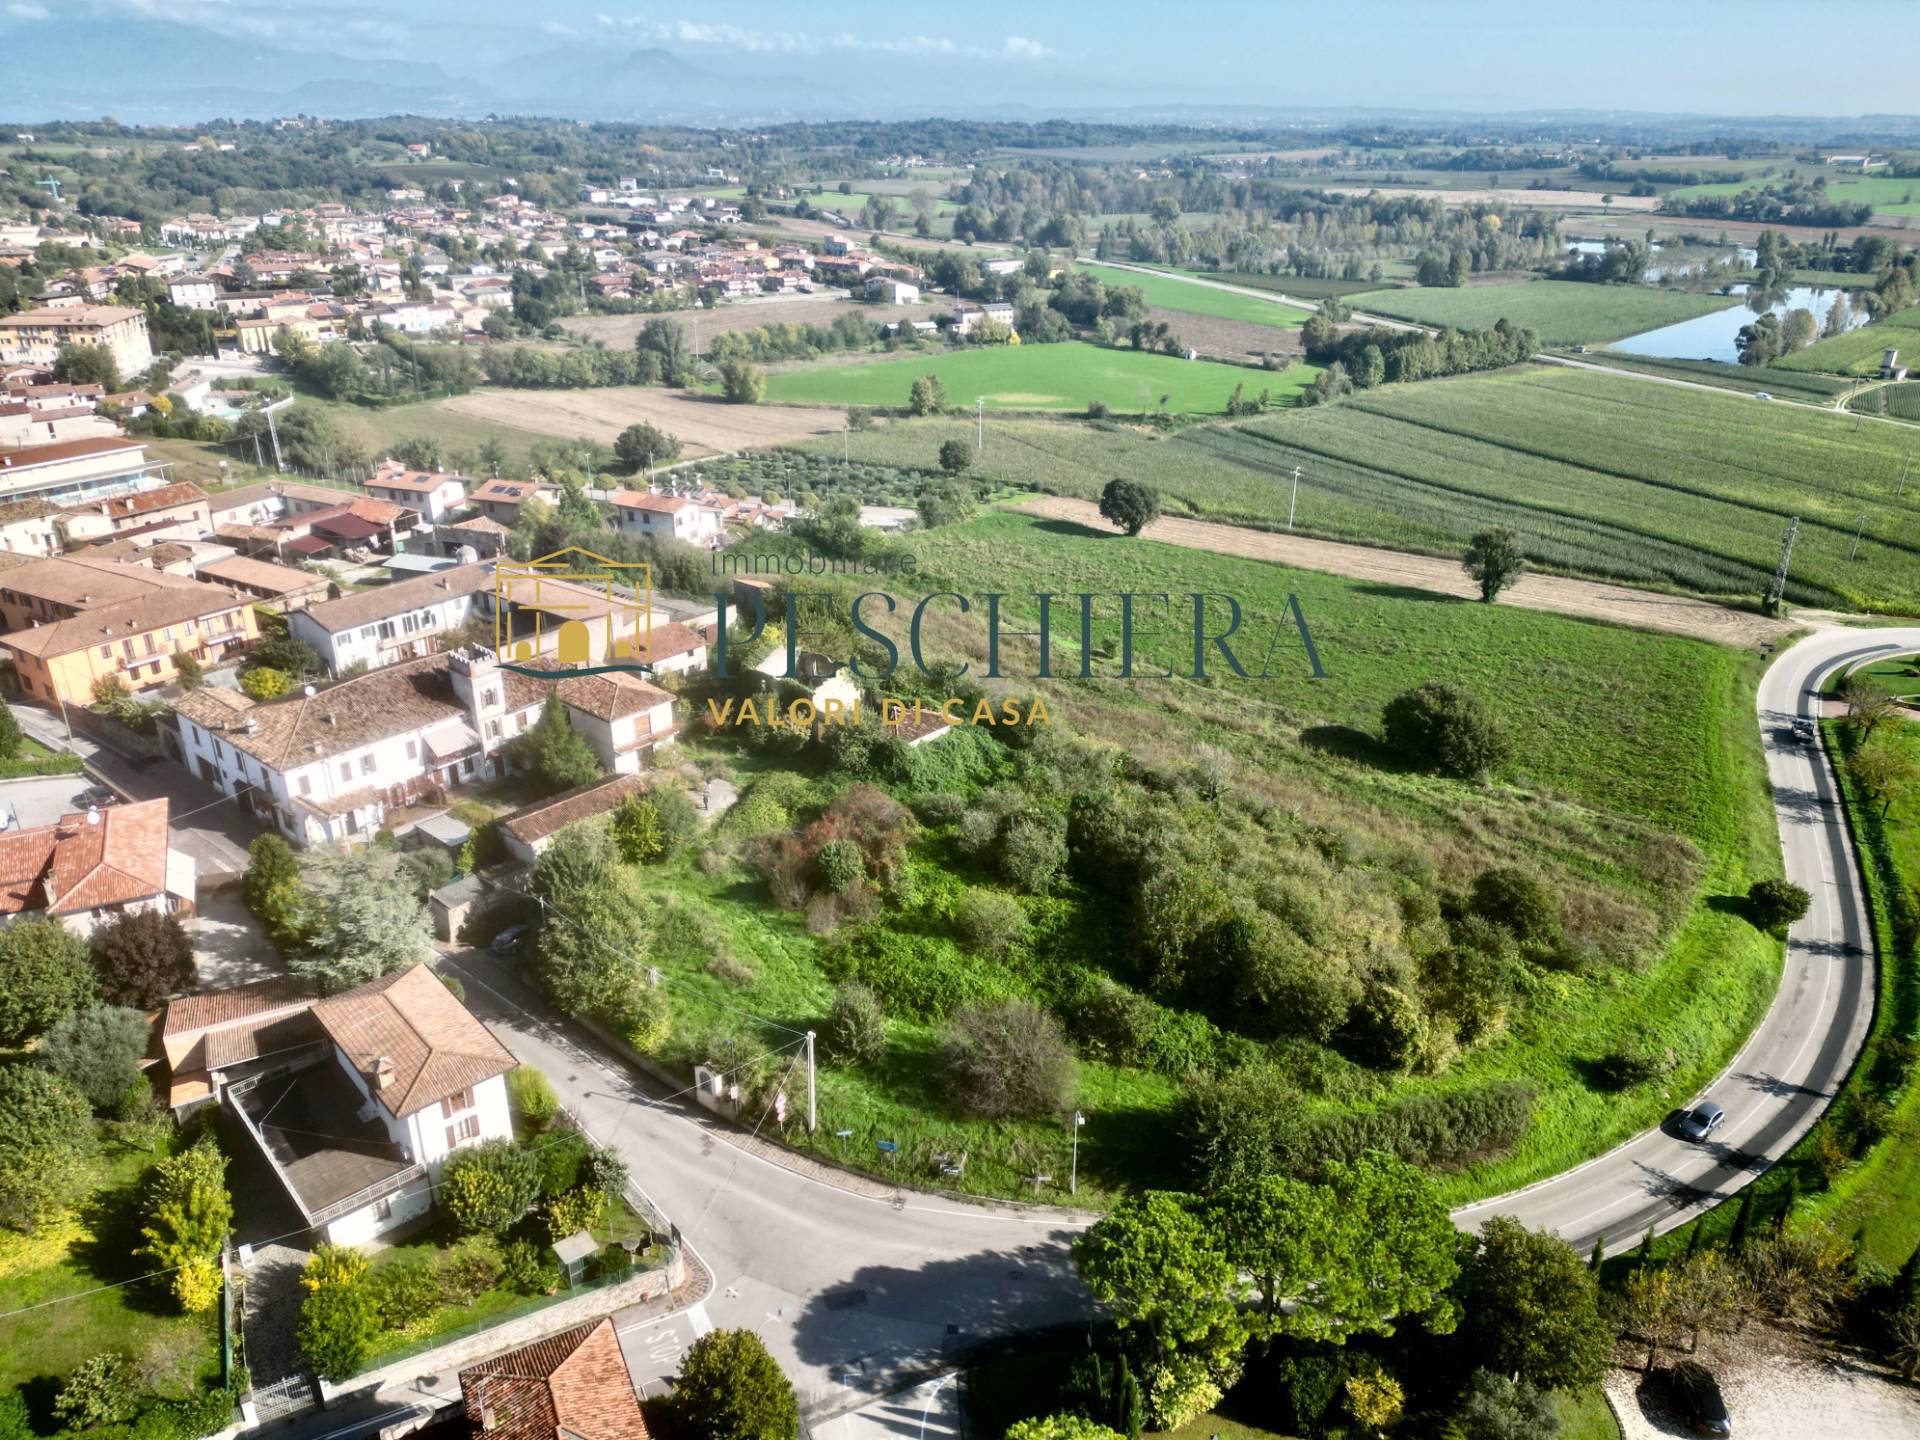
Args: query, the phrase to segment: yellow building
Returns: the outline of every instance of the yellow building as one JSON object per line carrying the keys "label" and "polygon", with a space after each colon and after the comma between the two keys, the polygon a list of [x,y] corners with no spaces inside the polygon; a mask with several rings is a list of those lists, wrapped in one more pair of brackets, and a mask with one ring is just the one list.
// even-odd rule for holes
{"label": "yellow building", "polygon": [[187,652],[204,667],[219,664],[258,635],[249,600],[223,587],[184,581],[135,598],[89,610],[75,616],[0,636],[0,646],[12,655],[22,695],[45,705],[92,703],[99,678],[111,675],[127,691],[141,691],[164,685],[175,677],[174,655]]}
{"label": "yellow building", "polygon": [[0,363],[51,367],[64,345],[100,345],[110,353],[121,377],[132,377],[150,368],[154,360],[146,317],[137,309],[102,304],[30,309],[0,319]]}

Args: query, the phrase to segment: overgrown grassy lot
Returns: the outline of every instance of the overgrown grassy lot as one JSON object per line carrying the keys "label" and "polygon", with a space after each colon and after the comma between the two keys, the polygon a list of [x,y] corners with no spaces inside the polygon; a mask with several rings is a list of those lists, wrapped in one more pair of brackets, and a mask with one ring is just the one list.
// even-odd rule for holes
{"label": "overgrown grassy lot", "polygon": [[[1513,1154],[1466,1165],[1443,1180],[1450,1200],[1491,1193],[1559,1170],[1659,1118],[1669,1102],[1654,1089],[1606,1092],[1593,1077],[1599,1060],[1632,1044],[1674,1047],[1681,1088],[1710,1076],[1745,1035],[1773,989],[1780,948],[1707,898],[1735,894],[1778,865],[1751,718],[1752,664],[1717,647],[1501,607],[1483,607],[998,513],[913,538],[921,568],[910,591],[1005,592],[1009,630],[1036,629],[1032,591],[1233,594],[1244,608],[1250,670],[1273,644],[1273,679],[1008,680],[1007,695],[1045,695],[1055,727],[1122,749],[1149,772],[1183,775],[1202,740],[1229,753],[1236,779],[1219,821],[1222,866],[1272,850],[1273,884],[1302,884],[1360,915],[1390,881],[1458,891],[1489,864],[1523,865],[1549,878],[1571,928],[1612,959],[1533,974],[1499,1030],[1427,1074],[1367,1069],[1320,1043],[1275,1040],[1271,1055],[1297,1077],[1306,1109],[1331,1113],[1520,1079],[1539,1088],[1531,1126]],[[882,1170],[873,1142],[897,1141],[902,1177],[936,1179],[935,1155],[967,1155],[962,1187],[987,1193],[1032,1194],[1026,1175],[1066,1176],[1069,1132],[1054,1119],[970,1121],[947,1105],[939,1059],[941,1020],[952,1003],[1016,995],[1073,1013],[1076,976],[1135,984],[1128,917],[1080,886],[1017,899],[1031,936],[997,960],[961,942],[954,919],[972,891],[997,885],[963,847],[965,825],[930,820],[882,914],[821,937],[742,869],[677,861],[641,872],[650,889],[673,897],[655,935],[675,1015],[667,1056],[690,1061],[734,1005],[797,1029],[818,1027],[839,975],[866,979],[890,1004],[890,1045],[878,1064],[821,1072],[819,1148],[863,1167]],[[1130,1185],[1183,1183],[1173,1108],[1188,1084],[1181,1071],[1088,1059],[1082,1069],[1081,1200],[1097,1202]],[[1515,740],[1516,758],[1494,786],[1410,774],[1382,756],[1376,741],[1382,704],[1405,688],[1440,678],[1480,696]],[[760,782],[719,826],[721,839],[746,853],[754,835],[802,823],[847,783],[801,760],[799,776]],[[908,798],[934,790],[968,800],[995,784],[999,742],[966,728],[918,750]],[[923,636],[929,658],[982,660],[980,629],[942,605],[929,611]],[[1315,682],[1282,613],[1296,593],[1329,673]],[[1117,600],[1096,611],[1091,646],[1109,673],[1119,633]],[[1142,652],[1184,666],[1192,643],[1158,621]],[[1056,615],[1055,673],[1074,673],[1078,622]],[[1032,642],[1007,639],[1001,663],[1015,677],[1033,674]],[[770,1030],[745,1042],[769,1050],[791,1040]]]}
{"label": "overgrown grassy lot", "polygon": [[[1168,511],[1269,529],[1286,525],[1293,466],[1302,467],[1296,526],[1306,534],[1453,555],[1473,532],[1493,522],[1514,528],[1536,567],[1754,603],[1764,594],[1789,517],[1801,519],[1787,595],[1798,603],[1911,613],[1920,603],[1920,484],[1895,497],[1910,432],[1793,407],[1572,369],[1527,366],[1496,374],[1384,387],[1344,402],[1231,425],[1202,425],[1161,440],[1133,427],[991,421],[975,471],[1000,483],[1092,498],[1116,475],[1156,486]],[[973,438],[972,427],[951,420],[891,423],[850,437],[854,459],[930,468],[941,438]],[[1868,517],[1856,558],[1848,559],[1861,514]],[[838,454],[835,437],[802,448]]]}
{"label": "overgrown grassy lot", "polygon": [[149,1283],[123,1284],[149,1267],[137,1253],[144,1216],[140,1195],[146,1172],[168,1150],[147,1148],[121,1126],[102,1126],[101,1150],[94,1162],[92,1189],[70,1215],[30,1236],[0,1235],[0,1311],[21,1312],[0,1320],[0,1392],[20,1388],[40,1433],[51,1434],[62,1428],[49,1409],[60,1383],[84,1360],[106,1347],[129,1354],[148,1380],[147,1392],[163,1398],[186,1398],[219,1373],[218,1315],[183,1316],[169,1294]]}
{"label": "overgrown grassy lot", "polygon": [[776,403],[905,407],[913,381],[923,375],[939,376],[951,405],[971,409],[980,398],[994,410],[1084,411],[1092,401],[1101,401],[1115,411],[1136,413],[1162,408],[1177,413],[1223,413],[1237,386],[1250,401],[1264,389],[1282,404],[1303,389],[1319,371],[1304,364],[1274,372],[1074,342],[972,349],[865,363],[819,365],[781,371],[767,376],[766,399]]}
{"label": "overgrown grassy lot", "polygon": [[1297,327],[1313,312],[1296,307],[1199,284],[1186,277],[1169,273],[1148,273],[1095,263],[1080,263],[1075,268],[1093,275],[1108,286],[1133,286],[1143,290],[1148,306],[1286,328]]}
{"label": "overgrown grassy lot", "polygon": [[1862,376],[1877,375],[1885,348],[1898,348],[1910,356],[1920,352],[1920,306],[1914,306],[1851,332],[1821,340],[1771,364],[1768,371],[1824,372]]}
{"label": "overgrown grassy lot", "polygon": [[1354,308],[1423,324],[1464,329],[1489,327],[1504,318],[1517,327],[1532,329],[1546,345],[1612,341],[1738,304],[1738,298],[1661,289],[1638,285],[1604,285],[1567,281],[1542,280],[1457,288],[1409,288],[1358,293],[1348,297]]}

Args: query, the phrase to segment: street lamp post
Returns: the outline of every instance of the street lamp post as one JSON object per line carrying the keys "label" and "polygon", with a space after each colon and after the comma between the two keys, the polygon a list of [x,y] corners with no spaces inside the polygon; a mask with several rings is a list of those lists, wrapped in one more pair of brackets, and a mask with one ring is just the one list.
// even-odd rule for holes
{"label": "street lamp post", "polygon": [[1075,1110],[1073,1117],[1073,1139],[1069,1189],[1070,1194],[1077,1194],[1077,1158],[1079,1129],[1086,1123],[1086,1118],[1081,1111]]}

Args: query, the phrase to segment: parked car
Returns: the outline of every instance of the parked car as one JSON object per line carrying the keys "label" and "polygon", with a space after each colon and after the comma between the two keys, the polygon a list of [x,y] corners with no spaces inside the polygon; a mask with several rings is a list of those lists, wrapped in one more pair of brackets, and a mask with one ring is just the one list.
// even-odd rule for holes
{"label": "parked car", "polygon": [[1754,392],[1754,399],[1761,401],[1771,401],[1774,397],[1768,392]]}
{"label": "parked car", "polygon": [[120,797],[116,792],[105,786],[94,786],[81,791],[73,797],[71,802],[76,809],[83,810],[109,807],[119,803]]}
{"label": "parked car", "polygon": [[1697,1142],[1703,1141],[1724,1123],[1726,1117],[1723,1107],[1712,1101],[1705,1101],[1680,1118],[1678,1126],[1683,1136]]}
{"label": "parked car", "polygon": [[1817,728],[1811,719],[1799,718],[1792,722],[1792,733],[1795,740],[1800,743],[1810,745],[1816,742],[1817,736]]}
{"label": "parked car", "polygon": [[513,954],[523,947],[531,933],[531,926],[524,924],[509,926],[497,934],[493,939],[490,946],[492,953],[503,956]]}
{"label": "parked car", "polygon": [[1682,1414],[1696,1434],[1716,1437],[1727,1437],[1733,1434],[1731,1419],[1719,1387],[1712,1374],[1697,1362],[1687,1361],[1674,1366],[1671,1373],[1672,1392]]}

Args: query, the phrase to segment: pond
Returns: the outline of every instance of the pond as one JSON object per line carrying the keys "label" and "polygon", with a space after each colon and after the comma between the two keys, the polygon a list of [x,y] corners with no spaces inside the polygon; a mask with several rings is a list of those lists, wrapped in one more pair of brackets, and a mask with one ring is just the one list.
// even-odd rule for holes
{"label": "pond", "polygon": [[[1633,354],[1660,358],[1697,359],[1730,362],[1738,361],[1737,337],[1740,329],[1765,312],[1783,317],[1791,309],[1807,308],[1824,329],[1835,298],[1847,292],[1834,288],[1797,286],[1765,296],[1748,296],[1744,303],[1617,341],[1611,348]],[[1850,330],[1865,324],[1868,318],[1863,309],[1854,306],[1846,327]],[[1746,296],[1750,287],[1737,284],[1728,293]]]}

